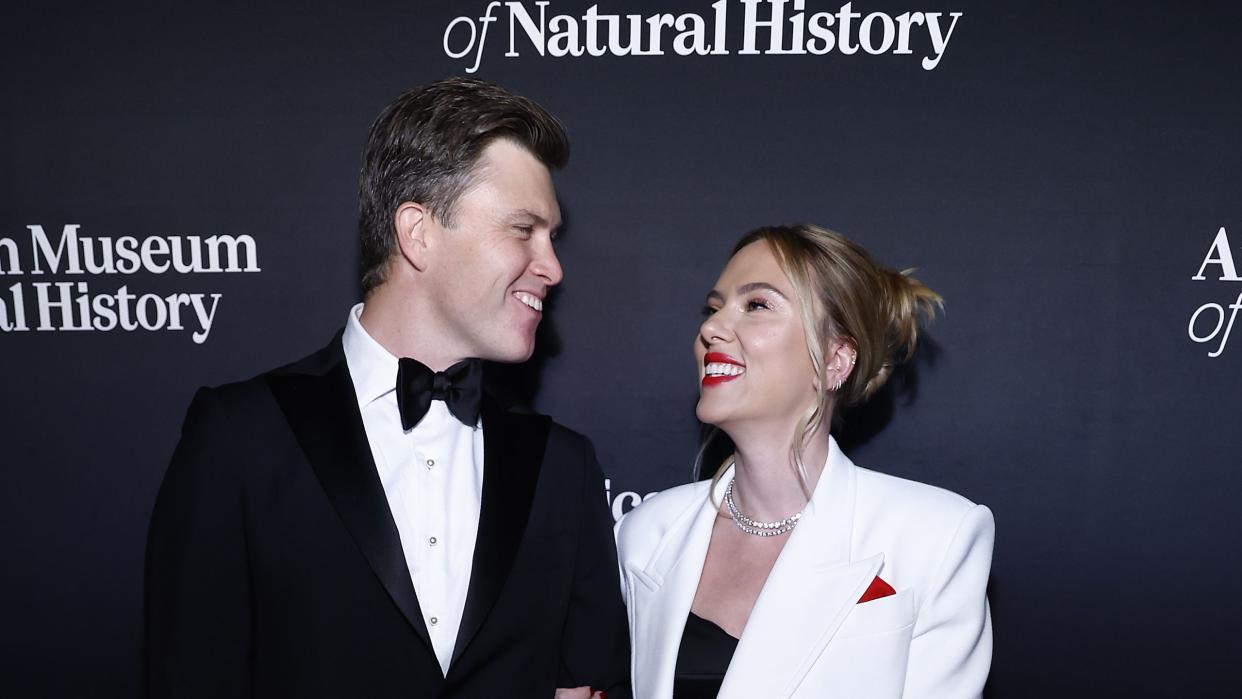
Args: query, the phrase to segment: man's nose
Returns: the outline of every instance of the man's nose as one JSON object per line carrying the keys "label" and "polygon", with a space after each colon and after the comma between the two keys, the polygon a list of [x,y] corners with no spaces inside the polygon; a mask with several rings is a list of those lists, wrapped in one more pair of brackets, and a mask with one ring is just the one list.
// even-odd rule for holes
{"label": "man's nose", "polygon": [[563,270],[556,253],[549,241],[531,263],[531,272],[538,277],[549,287],[558,284],[563,278]]}

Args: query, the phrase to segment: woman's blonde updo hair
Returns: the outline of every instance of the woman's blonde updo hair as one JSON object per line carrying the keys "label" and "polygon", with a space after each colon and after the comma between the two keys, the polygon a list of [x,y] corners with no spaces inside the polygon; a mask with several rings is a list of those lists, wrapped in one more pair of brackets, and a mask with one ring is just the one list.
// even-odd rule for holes
{"label": "woman's blonde updo hair", "polygon": [[846,382],[834,393],[837,408],[858,404],[871,397],[888,379],[895,365],[913,356],[919,332],[919,318],[931,318],[944,303],[941,297],[909,274],[914,270],[900,272],[877,264],[864,249],[838,232],[807,224],[758,228],[742,237],[734,247],[731,257],[750,244],[759,241],[767,242],[800,299],[804,329],[813,364],[820,381],[821,402],[827,398],[825,355],[826,342],[837,338],[851,345],[857,352],[856,363]]}
{"label": "woman's blonde updo hair", "polygon": [[[943,304],[941,297],[909,274],[914,270],[898,271],[877,264],[864,249],[838,232],[807,224],[762,227],[744,235],[733,248],[730,258],[748,245],[762,241],[768,245],[799,298],[802,321],[812,363],[817,377],[817,400],[801,422],[794,441],[792,459],[805,484],[807,474],[800,455],[807,436],[819,426],[832,405],[835,420],[839,420],[840,409],[866,401],[884,385],[896,364],[912,358],[918,337],[920,318],[930,319]],[[838,389],[828,379],[827,349],[834,340],[844,342],[857,352],[853,370]]]}

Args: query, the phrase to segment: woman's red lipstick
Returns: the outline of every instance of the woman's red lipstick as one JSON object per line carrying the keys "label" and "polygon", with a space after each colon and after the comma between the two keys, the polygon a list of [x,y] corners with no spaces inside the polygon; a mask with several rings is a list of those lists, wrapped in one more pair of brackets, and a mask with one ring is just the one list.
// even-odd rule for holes
{"label": "woman's red lipstick", "polygon": [[[704,357],[704,373],[701,386],[715,386],[736,379],[744,373],[745,365],[738,360],[726,354],[718,352],[707,352]],[[708,373],[708,367],[713,364],[724,365],[727,373]]]}

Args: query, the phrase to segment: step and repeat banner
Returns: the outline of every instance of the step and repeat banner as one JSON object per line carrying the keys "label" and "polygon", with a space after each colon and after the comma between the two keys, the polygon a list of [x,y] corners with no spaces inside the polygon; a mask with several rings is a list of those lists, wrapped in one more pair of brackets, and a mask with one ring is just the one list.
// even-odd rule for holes
{"label": "step and repeat banner", "polygon": [[704,300],[737,237],[759,225],[808,221],[844,232],[889,266],[911,268],[946,301],[917,356],[874,401],[848,414],[839,437],[859,465],[953,489],[995,511],[997,537],[991,587],[996,643],[989,697],[1222,696],[1235,685],[1242,568],[1238,553],[1242,447],[1236,407],[1242,388],[1242,147],[1238,138],[1241,12],[1231,3],[750,0],[315,3],[128,7],[94,2],[11,9],[0,30],[5,99],[0,136],[0,382],[3,398],[0,511],[8,547],[2,585],[3,696],[132,697],[140,692],[143,547],[153,502],[195,388],[248,378],[322,347],[359,299],[356,193],[360,151],[370,122],[403,89],[456,74],[492,80],[537,100],[567,124],[574,153],[555,179],[567,227],[557,244],[566,279],[549,300],[535,358],[503,376],[539,409],[593,438],[608,479],[603,497],[618,517],[653,493],[690,480],[699,438],[694,342]]}

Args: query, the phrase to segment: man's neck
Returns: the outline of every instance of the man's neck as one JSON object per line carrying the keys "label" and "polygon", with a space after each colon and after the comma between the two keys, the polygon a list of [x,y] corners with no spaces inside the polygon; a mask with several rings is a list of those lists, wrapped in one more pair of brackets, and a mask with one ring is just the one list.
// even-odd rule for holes
{"label": "man's neck", "polygon": [[408,357],[417,360],[434,371],[442,371],[465,358],[447,350],[439,340],[441,335],[435,331],[434,324],[425,319],[426,314],[420,313],[417,302],[408,295],[399,293],[389,285],[381,285],[367,296],[359,321],[367,334],[396,358]]}

